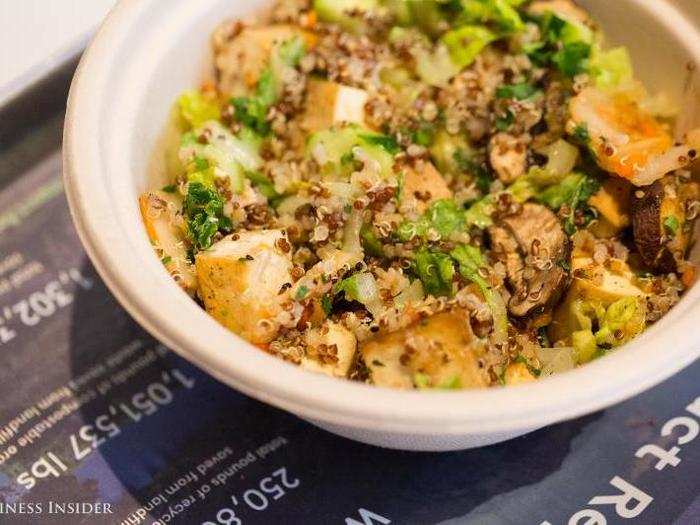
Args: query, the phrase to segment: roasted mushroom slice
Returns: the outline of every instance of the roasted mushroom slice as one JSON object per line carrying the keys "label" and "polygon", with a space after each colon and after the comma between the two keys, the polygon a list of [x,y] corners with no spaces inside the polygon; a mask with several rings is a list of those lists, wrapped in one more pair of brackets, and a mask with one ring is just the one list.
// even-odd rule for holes
{"label": "roasted mushroom slice", "polygon": [[567,285],[568,275],[560,264],[568,258],[569,250],[569,241],[556,215],[545,206],[526,202],[518,213],[502,217],[490,231],[491,240],[494,252],[506,267],[508,280],[513,294],[508,304],[509,313],[517,317],[523,317],[556,303]]}
{"label": "roasted mushroom slice", "polygon": [[675,176],[669,175],[647,187],[641,188],[634,192],[631,204],[634,238],[636,246],[644,263],[652,270],[663,272],[675,271],[679,263],[683,260],[692,236],[691,226],[686,213],[689,203],[696,201],[698,197],[698,184],[691,182],[680,182]]}

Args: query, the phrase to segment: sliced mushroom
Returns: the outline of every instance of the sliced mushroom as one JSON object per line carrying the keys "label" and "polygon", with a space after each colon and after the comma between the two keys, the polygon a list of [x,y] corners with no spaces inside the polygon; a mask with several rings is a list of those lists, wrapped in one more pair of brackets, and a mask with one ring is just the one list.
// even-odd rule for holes
{"label": "sliced mushroom", "polygon": [[518,213],[504,217],[489,231],[494,252],[506,267],[508,280],[513,293],[508,305],[509,312],[516,317],[523,317],[552,305],[558,301],[567,285],[569,276],[560,263],[566,260],[569,254],[569,241],[556,215],[545,206],[527,202]]}
{"label": "sliced mushroom", "polygon": [[675,176],[668,176],[647,187],[641,188],[635,191],[631,202],[633,231],[636,246],[643,261],[650,269],[663,272],[674,272],[683,259],[691,241],[691,229],[686,213],[686,203],[697,199],[698,188],[696,183],[679,183]]}

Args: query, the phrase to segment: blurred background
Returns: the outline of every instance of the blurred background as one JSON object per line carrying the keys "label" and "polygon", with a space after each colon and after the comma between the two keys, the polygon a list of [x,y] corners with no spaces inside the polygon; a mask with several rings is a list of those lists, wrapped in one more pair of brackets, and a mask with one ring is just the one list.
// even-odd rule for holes
{"label": "blurred background", "polygon": [[33,83],[64,61],[77,54],[87,43],[90,36],[113,5],[117,0],[0,0],[0,106],[15,95],[24,87]]}

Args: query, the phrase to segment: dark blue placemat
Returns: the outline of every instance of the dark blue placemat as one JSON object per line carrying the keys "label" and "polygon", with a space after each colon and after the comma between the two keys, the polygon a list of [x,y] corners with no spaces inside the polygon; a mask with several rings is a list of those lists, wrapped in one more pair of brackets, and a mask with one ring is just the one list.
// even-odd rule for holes
{"label": "dark blue placemat", "polygon": [[96,275],[81,248],[69,216],[60,181],[60,156],[54,151],[0,191],[0,522],[83,523],[343,524],[432,523],[504,524],[625,523],[643,524],[700,523],[700,362],[657,388],[608,410],[547,428],[509,442],[477,450],[436,454],[391,451],[367,446],[333,436],[289,415],[232,391],[152,340],[117,304]]}

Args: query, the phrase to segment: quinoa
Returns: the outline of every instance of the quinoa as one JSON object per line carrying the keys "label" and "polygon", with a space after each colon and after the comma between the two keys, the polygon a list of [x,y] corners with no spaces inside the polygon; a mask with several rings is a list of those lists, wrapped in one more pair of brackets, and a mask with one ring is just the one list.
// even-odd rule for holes
{"label": "quinoa", "polygon": [[[345,1],[346,10],[327,0],[280,0],[258,18],[223,22],[212,34],[213,78],[180,97],[175,125],[180,130],[168,170],[174,184],[143,195],[140,206],[157,255],[177,282],[223,325],[280,359],[320,373],[383,386],[403,388],[471,388],[512,384],[564,371],[622,346],[666,314],[695,280],[695,266],[686,259],[700,205],[700,189],[688,165],[698,156],[700,131],[691,131],[676,145],[668,127],[645,108],[646,90],[632,78],[616,78],[629,68],[624,52],[616,51],[614,72],[596,58],[604,55],[600,30],[585,12],[567,1],[526,1],[506,18],[486,0],[484,15],[476,18],[458,3],[381,3],[375,9]],[[639,152],[638,141],[650,141],[635,128],[644,128],[664,148]]]}

